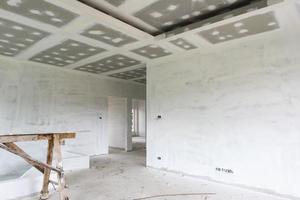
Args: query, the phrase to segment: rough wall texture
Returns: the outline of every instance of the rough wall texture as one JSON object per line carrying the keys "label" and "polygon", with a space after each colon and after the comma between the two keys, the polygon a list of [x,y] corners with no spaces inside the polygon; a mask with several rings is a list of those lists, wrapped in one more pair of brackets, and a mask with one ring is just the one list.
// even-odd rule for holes
{"label": "rough wall texture", "polygon": [[[67,151],[91,155],[107,153],[108,149],[107,121],[107,96],[116,96],[128,98],[145,98],[145,87],[139,85],[104,79],[76,72],[62,70],[58,68],[42,66],[38,64],[23,62],[18,62],[14,60],[1,57],[0,62],[0,134],[17,133],[54,132],[74,131],[78,133],[76,140],[67,141],[67,145],[63,148]],[[23,161],[0,150],[0,160],[6,160],[6,163],[0,161],[0,177],[7,176],[7,177],[19,175],[17,172],[22,173],[26,168]],[[38,158],[42,158],[46,145],[34,143],[35,148],[29,142],[21,145]],[[102,116],[102,120],[98,119]],[[22,171],[18,166],[22,167]]]}
{"label": "rough wall texture", "polygon": [[[300,49],[299,30],[291,27],[299,27],[297,23],[291,23],[280,31],[256,36],[219,45],[212,49],[199,51],[187,56],[179,58],[170,58],[148,66],[147,89],[148,115],[147,162],[148,166],[200,176],[206,177],[223,182],[268,190],[277,193],[300,197],[300,89]],[[162,118],[158,119],[159,114]]]}

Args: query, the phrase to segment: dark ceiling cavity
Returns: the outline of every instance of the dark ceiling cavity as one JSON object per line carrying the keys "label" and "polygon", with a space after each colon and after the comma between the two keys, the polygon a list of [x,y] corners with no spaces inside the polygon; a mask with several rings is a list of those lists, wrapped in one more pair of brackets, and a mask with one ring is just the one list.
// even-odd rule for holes
{"label": "dark ceiling cavity", "polygon": [[111,4],[117,7],[121,5],[126,1],[124,0],[104,0]]}
{"label": "dark ceiling cavity", "polygon": [[[158,30],[155,32],[149,32],[141,25],[133,22],[133,20],[111,13],[107,10],[101,4],[95,4],[88,0],[77,0],[85,4],[122,21],[134,27],[150,34],[154,36],[164,33],[168,32],[196,23],[210,19],[219,15],[229,14],[235,10],[245,7],[250,7],[248,6],[252,4],[256,4],[259,2],[265,2],[266,5],[268,5],[267,0],[230,0],[226,1],[222,0],[205,0],[207,1],[199,0],[159,0],[147,6],[135,13],[131,13],[132,17],[134,17],[156,28]],[[124,0],[104,0],[113,6],[118,7],[124,3]],[[176,10],[172,10],[172,6],[172,5],[176,5],[178,7],[173,6]],[[151,17],[152,14],[155,17]]]}

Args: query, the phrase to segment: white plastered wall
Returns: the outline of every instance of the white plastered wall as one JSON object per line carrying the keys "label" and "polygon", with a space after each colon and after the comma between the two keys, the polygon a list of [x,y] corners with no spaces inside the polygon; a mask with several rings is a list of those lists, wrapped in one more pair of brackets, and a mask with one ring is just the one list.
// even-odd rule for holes
{"label": "white plastered wall", "polygon": [[[277,15],[281,25],[280,30],[220,44],[210,48],[193,51],[182,56],[171,57],[148,64],[147,75],[147,165],[156,168],[184,173],[236,185],[252,188],[271,193],[296,197],[300,197],[300,107],[300,41],[299,18],[294,6],[286,6],[278,11]],[[159,114],[162,118],[158,119]]]}
{"label": "white plastered wall", "polygon": [[[65,70],[40,64],[28,62],[21,62],[8,58],[0,57],[0,134],[17,133],[58,132],[72,131],[77,133],[76,139],[66,141],[65,152],[73,152],[88,155],[93,155],[104,154],[108,152],[107,117],[107,96],[116,96],[124,98],[145,98],[145,86],[140,84],[130,83],[123,81],[119,81],[75,71]],[[20,159],[0,150],[0,159],[8,162],[0,162],[0,177],[12,178],[17,176],[28,170],[28,166]],[[41,159],[45,157],[46,143],[23,143],[21,146],[36,158]]]}
{"label": "white plastered wall", "polygon": [[138,100],[138,135],[141,137],[146,137],[146,101],[144,100]]}
{"label": "white plastered wall", "polygon": [[126,100],[125,98],[115,97],[109,97],[108,100],[108,125],[109,145],[111,147],[124,149],[126,148],[125,139],[127,128],[126,123],[127,123]]}

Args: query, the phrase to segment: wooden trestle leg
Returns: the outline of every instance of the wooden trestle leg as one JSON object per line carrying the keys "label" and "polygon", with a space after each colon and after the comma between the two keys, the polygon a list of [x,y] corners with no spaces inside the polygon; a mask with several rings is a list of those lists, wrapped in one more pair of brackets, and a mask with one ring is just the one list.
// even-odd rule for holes
{"label": "wooden trestle leg", "polygon": [[[63,170],[62,157],[61,147],[61,143],[64,139],[68,139],[75,138],[76,133],[46,133],[42,134],[30,134],[8,135],[0,135],[0,148],[18,156],[24,159],[28,163],[34,167],[44,175],[43,181],[43,185],[40,198],[43,200],[49,199],[49,190],[50,176],[52,171],[57,173],[58,183],[54,183],[58,185],[58,187],[60,200],[69,200],[69,196],[68,191],[66,186],[65,175]],[[47,163],[41,162],[33,158],[24,151],[18,146],[14,142],[35,141],[39,140],[48,140],[47,159]],[[54,158],[56,167],[51,166]]]}
{"label": "wooden trestle leg", "polygon": [[65,175],[63,169],[62,157],[60,141],[59,135],[54,135],[54,156],[56,163],[56,168],[61,170],[62,172],[57,174],[59,191],[60,196],[60,200],[69,200],[68,191],[66,186]]}
{"label": "wooden trestle leg", "polygon": [[[43,200],[48,199],[49,197],[49,188],[50,178],[51,170],[47,168],[44,170],[43,187],[41,193],[40,199]],[[54,142],[53,138],[49,140],[48,141],[47,157],[47,161],[46,161],[48,165],[52,165],[53,155]]]}

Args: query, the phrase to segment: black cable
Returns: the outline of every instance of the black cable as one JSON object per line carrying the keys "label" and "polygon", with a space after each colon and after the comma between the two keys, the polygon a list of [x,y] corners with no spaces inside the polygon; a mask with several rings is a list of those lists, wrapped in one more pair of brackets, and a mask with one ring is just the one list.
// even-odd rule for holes
{"label": "black cable", "polygon": [[166,197],[182,196],[201,196],[212,195],[216,195],[216,193],[184,193],[180,194],[170,194],[156,195],[147,197],[132,199],[135,200],[142,200],[155,198]]}

